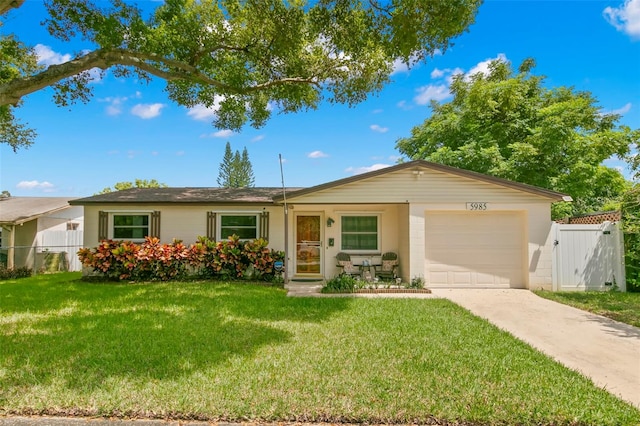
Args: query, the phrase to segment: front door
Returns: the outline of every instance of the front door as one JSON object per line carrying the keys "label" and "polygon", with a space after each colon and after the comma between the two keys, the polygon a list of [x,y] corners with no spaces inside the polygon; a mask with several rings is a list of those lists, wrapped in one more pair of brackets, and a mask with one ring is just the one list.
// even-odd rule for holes
{"label": "front door", "polygon": [[296,215],[296,274],[321,274],[322,243],[321,240],[321,219],[320,215],[308,214],[310,215]]}

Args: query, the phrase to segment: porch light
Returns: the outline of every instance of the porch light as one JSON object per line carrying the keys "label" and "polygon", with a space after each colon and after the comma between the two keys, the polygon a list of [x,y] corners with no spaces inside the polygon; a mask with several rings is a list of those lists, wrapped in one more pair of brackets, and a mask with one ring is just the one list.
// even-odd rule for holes
{"label": "porch light", "polygon": [[335,220],[333,218],[329,217],[327,220],[327,227],[331,227],[334,222],[335,224]]}

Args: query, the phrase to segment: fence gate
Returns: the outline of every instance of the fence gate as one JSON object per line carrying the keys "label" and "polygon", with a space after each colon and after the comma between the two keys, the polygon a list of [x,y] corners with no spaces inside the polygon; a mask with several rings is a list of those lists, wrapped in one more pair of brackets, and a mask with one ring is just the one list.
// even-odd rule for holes
{"label": "fence gate", "polygon": [[555,234],[553,264],[553,291],[564,291],[606,290],[616,286],[622,291],[626,290],[624,271],[624,259],[623,236],[618,223],[605,222],[598,225],[568,224],[554,224]]}

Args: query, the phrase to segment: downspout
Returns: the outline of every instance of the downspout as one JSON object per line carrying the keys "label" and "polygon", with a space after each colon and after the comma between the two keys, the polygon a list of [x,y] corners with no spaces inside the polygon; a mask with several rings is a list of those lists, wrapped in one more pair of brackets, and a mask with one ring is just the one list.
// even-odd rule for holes
{"label": "downspout", "polygon": [[284,282],[285,286],[289,282],[288,275],[289,262],[288,237],[288,207],[286,199],[286,188],[285,186],[281,154],[279,154],[280,169],[281,173],[283,196],[284,220],[284,250],[285,254],[284,277]]}
{"label": "downspout", "polygon": [[11,225],[11,230],[9,238],[9,243],[7,255],[7,268],[9,269],[13,269],[15,264],[15,224]]}

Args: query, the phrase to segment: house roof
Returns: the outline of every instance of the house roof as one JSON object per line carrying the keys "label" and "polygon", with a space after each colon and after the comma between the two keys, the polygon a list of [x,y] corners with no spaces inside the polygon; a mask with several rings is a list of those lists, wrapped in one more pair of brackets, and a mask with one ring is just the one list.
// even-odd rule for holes
{"label": "house roof", "polygon": [[70,202],[73,198],[61,197],[20,197],[10,196],[12,197],[0,198],[0,224],[7,225],[18,225],[38,218],[44,215],[53,213],[70,207]]}
{"label": "house roof", "polygon": [[[297,191],[287,192],[286,198],[293,201],[296,197],[309,194],[320,191],[337,187],[351,183],[402,170],[422,168],[429,169],[485,182],[517,190],[547,198],[556,201],[573,201],[569,195],[546,189],[522,183],[512,181],[480,173],[435,163],[423,160],[415,160],[365,173],[342,179],[307,188],[303,188]],[[274,202],[281,202],[284,198],[280,193],[274,197]]]}
{"label": "house roof", "polygon": [[[273,187],[245,188],[227,188],[185,187],[183,188],[135,188],[96,195],[89,197],[77,199],[71,202],[72,205],[106,204],[115,203],[129,203],[144,204],[151,203],[155,204],[174,203],[219,204],[273,204],[273,200],[276,195],[282,192],[282,188]],[[302,188],[287,188],[287,191],[296,191]]]}
{"label": "house roof", "polygon": [[[275,187],[242,188],[192,187],[182,188],[135,188],[91,196],[70,201],[70,205],[113,204],[127,203],[134,204],[168,204],[179,203],[239,205],[244,204],[268,204],[281,203],[284,199],[282,188]],[[572,201],[571,197],[565,194],[529,185],[470,171],[421,160],[416,160],[307,188],[286,188],[286,194],[287,200],[293,200],[297,197],[390,173],[402,170],[420,168],[434,170],[517,190],[543,197],[555,201]]]}

